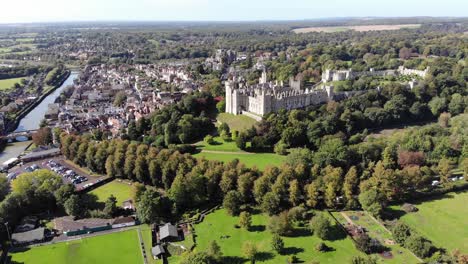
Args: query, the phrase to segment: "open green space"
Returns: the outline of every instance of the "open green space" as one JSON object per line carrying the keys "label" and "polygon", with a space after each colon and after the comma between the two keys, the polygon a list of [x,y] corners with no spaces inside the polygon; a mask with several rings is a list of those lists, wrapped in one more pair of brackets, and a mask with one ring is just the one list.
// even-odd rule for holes
{"label": "open green space", "polygon": [[136,229],[126,231],[118,232],[110,234],[91,237],[71,241],[19,250],[15,253],[9,253],[12,259],[12,263],[39,264],[86,264],[90,263],[111,264],[143,263],[143,258],[139,244],[138,235]]}
{"label": "open green space", "polygon": [[4,79],[0,80],[0,90],[7,90],[11,88],[16,84],[14,83],[20,83],[22,79],[25,79],[22,77],[18,78],[16,78]]}
{"label": "open green space", "polygon": [[255,166],[260,170],[264,170],[268,166],[280,166],[284,161],[286,157],[273,153],[231,153],[225,152],[227,153],[218,152],[214,153],[208,152],[201,152],[194,155],[194,157],[199,158],[204,157],[209,160],[216,160],[225,162],[229,162],[235,159],[239,159],[240,162],[251,168]]}
{"label": "open green space", "polygon": [[220,113],[217,117],[217,121],[222,123],[224,122],[228,124],[231,130],[243,131],[254,126],[257,122],[257,121],[247,116],[243,115],[235,115],[227,113]]}
{"label": "open green space", "polygon": [[124,181],[113,180],[115,181],[110,182],[91,191],[90,193],[97,196],[99,202],[105,202],[110,195],[114,195],[116,197],[118,206],[121,206],[123,201],[127,200],[132,199],[133,195],[133,189],[131,183]]}
{"label": "open green space", "polygon": [[393,240],[393,236],[389,231],[385,229],[383,225],[379,223],[374,219],[366,212],[360,211],[345,211],[343,212],[332,212],[333,216],[344,226],[346,226],[347,221],[343,215],[343,213],[349,217],[355,225],[363,227],[368,233],[369,237],[376,239],[383,245],[389,249],[392,254],[392,258],[387,259],[379,258],[382,263],[420,263],[420,261],[408,250],[404,248],[397,244],[392,245],[385,242],[388,241]]}
{"label": "open green space", "polygon": [[221,137],[217,136],[213,138],[215,143],[211,145],[203,141],[201,141],[195,144],[199,149],[204,150],[216,151],[237,152],[241,152],[241,151],[237,146],[235,142],[236,141],[225,142]]}
{"label": "open green space", "polygon": [[[468,230],[467,226],[468,206],[468,191],[462,192],[452,192],[435,199],[421,202],[415,204],[419,210],[416,212],[404,214],[400,219],[422,235],[433,242],[435,246],[444,248],[451,252],[457,248],[467,255],[468,251]],[[402,213],[400,206],[392,206],[391,209]]]}
{"label": "open green space", "polygon": [[235,227],[239,220],[238,217],[229,216],[225,210],[221,209],[207,215],[203,222],[195,226],[196,239],[197,243],[196,250],[200,251],[206,249],[211,241],[214,240],[219,244],[225,257],[224,263],[240,263],[235,261],[240,259],[244,263],[250,263],[246,259],[242,258],[242,246],[244,242],[250,241],[256,244],[259,250],[259,256],[256,263],[284,263],[289,255],[295,255],[300,259],[301,263],[311,263],[316,260],[320,263],[350,263],[351,257],[362,254],[356,250],[352,240],[345,236],[333,241],[323,241],[334,250],[322,253],[316,251],[314,247],[323,240],[312,235],[304,228],[297,228],[294,236],[288,237],[283,237],[285,245],[285,255],[280,255],[271,249],[271,244],[272,234],[265,228],[268,224],[268,217],[262,214],[256,214],[252,216],[252,227],[250,231],[240,228]]}

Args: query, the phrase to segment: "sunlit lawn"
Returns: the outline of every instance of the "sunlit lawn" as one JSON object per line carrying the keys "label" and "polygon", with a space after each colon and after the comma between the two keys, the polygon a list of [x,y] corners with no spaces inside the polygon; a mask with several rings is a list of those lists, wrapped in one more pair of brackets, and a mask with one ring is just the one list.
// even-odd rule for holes
{"label": "sunlit lawn", "polygon": [[133,190],[132,185],[127,182],[115,180],[95,189],[89,193],[94,194],[98,197],[98,202],[105,202],[110,195],[114,195],[116,197],[118,206],[122,206],[122,202],[126,200],[132,199],[133,195]]}

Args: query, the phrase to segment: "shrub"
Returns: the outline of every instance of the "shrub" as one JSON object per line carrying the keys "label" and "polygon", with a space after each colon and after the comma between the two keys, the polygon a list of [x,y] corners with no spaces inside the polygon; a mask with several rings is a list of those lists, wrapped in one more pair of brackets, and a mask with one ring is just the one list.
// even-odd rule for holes
{"label": "shrub", "polygon": [[215,143],[213,136],[209,135],[205,136],[204,140],[207,144],[212,145]]}
{"label": "shrub", "polygon": [[282,238],[279,235],[275,234],[274,234],[272,238],[271,245],[273,250],[280,254],[283,252],[284,248],[284,242]]}
{"label": "shrub", "polygon": [[422,258],[425,258],[430,256],[433,249],[433,245],[429,241],[418,235],[412,234],[405,242],[404,246],[418,256]]}

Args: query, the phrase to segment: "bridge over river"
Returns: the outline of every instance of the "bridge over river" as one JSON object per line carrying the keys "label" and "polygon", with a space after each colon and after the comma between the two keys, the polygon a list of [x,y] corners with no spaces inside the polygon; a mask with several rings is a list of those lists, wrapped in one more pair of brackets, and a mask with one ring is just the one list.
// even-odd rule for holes
{"label": "bridge over river", "polygon": [[4,135],[0,135],[0,140],[3,139],[5,139],[9,141],[25,141],[23,140],[18,140],[18,138],[24,138],[31,139],[33,134],[39,129],[33,129],[31,130],[17,131]]}

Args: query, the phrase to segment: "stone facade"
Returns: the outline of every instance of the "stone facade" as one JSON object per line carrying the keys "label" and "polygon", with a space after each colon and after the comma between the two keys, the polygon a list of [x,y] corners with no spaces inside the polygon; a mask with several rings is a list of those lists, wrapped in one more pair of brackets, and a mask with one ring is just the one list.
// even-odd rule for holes
{"label": "stone facade", "polygon": [[416,75],[422,78],[424,78],[428,72],[429,68],[422,70],[408,69],[401,65],[397,70],[387,70],[375,71],[372,67],[369,71],[359,72],[355,72],[351,69],[347,70],[332,70],[326,69],[322,74],[322,82],[338,81],[349,80],[354,79],[361,76],[385,76],[392,75],[390,76],[403,75]]}
{"label": "stone facade", "polygon": [[271,112],[275,112],[281,109],[289,110],[327,102],[333,98],[333,86],[324,86],[320,88],[313,88],[301,89],[301,82],[290,78],[289,86],[279,82],[268,82],[265,71],[261,77],[258,84],[249,86],[243,81],[234,79],[225,82],[226,98],[226,112],[236,115],[244,113],[254,114],[260,117],[265,115]]}

